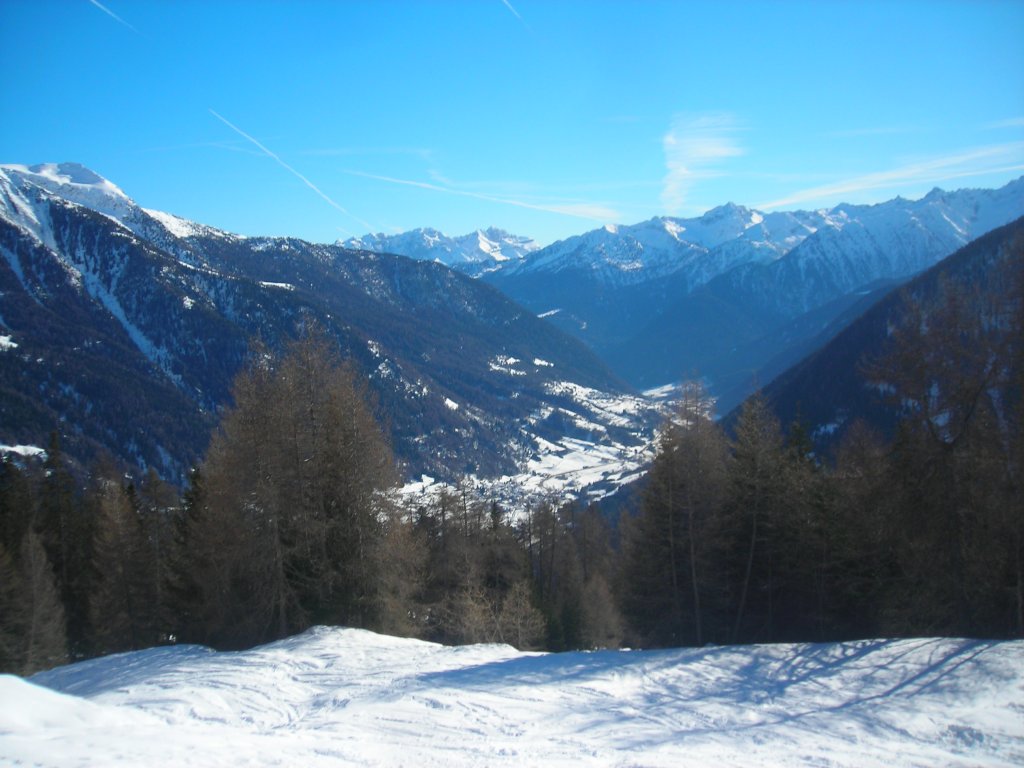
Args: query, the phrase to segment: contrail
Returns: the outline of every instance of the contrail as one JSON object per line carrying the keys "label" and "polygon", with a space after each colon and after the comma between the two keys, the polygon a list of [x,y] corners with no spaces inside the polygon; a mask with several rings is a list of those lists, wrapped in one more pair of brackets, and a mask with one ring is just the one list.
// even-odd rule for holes
{"label": "contrail", "polygon": [[503,4],[521,21],[523,21],[522,16],[518,12],[512,5],[508,0],[502,0]]}
{"label": "contrail", "polygon": [[923,160],[912,164],[843,180],[835,183],[802,190],[780,199],[756,205],[761,209],[772,209],[800,203],[854,193],[920,184],[932,184],[955,179],[1024,169],[1021,159],[1024,155],[1024,142],[1013,142],[973,148],[950,155]]}
{"label": "contrail", "polygon": [[509,1],[510,0],[501,0],[505,7],[521,22],[528,32],[532,33],[533,31],[521,15]]}
{"label": "contrail", "polygon": [[564,205],[552,204],[539,204],[508,198],[450,188],[430,183],[391,177],[352,170],[347,170],[348,174],[389,183],[482,200],[490,202],[596,221],[603,223],[616,220],[620,214],[604,206],[585,203],[572,203]]}
{"label": "contrail", "polygon": [[102,11],[121,24],[127,27],[137,34],[141,34],[133,25],[126,21],[96,0],[88,0],[91,4]]}
{"label": "contrail", "polygon": [[256,139],[239,128],[211,108],[209,112],[215,117],[241,136],[250,142],[288,171],[299,179],[331,206],[343,214],[349,217],[365,227],[368,232],[373,230],[372,226],[347,210],[331,198],[306,177],[284,161],[276,154]]}

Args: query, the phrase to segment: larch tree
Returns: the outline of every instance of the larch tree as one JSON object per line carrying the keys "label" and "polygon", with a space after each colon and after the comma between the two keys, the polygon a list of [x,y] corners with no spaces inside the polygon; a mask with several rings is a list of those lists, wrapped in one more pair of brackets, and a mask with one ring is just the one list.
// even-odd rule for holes
{"label": "larch tree", "polygon": [[[901,416],[890,456],[891,485],[898,522],[892,544],[902,577],[888,593],[889,632],[899,634],[908,632],[1005,634],[1021,627],[1022,537],[1024,526],[1017,461],[1019,436],[1021,317],[1020,276],[1024,263],[1022,243],[1016,243],[1007,285],[966,285],[951,279],[942,280],[934,297],[907,296],[905,316],[894,326],[887,352],[865,369],[872,382],[886,393]],[[1007,274],[998,270],[984,279],[1002,281]]]}
{"label": "larch tree", "polygon": [[198,544],[196,560],[206,571],[201,581],[208,614],[219,625],[210,633],[219,643],[240,644],[284,636],[318,622],[373,627],[380,619],[382,609],[381,548],[386,545],[388,504],[385,490],[394,484],[395,468],[390,448],[370,409],[367,390],[349,365],[341,362],[322,333],[312,332],[289,345],[280,360],[260,350],[248,368],[237,377],[234,388],[234,407],[226,413],[202,468],[204,487],[202,509],[194,513],[190,538]]}
{"label": "larch tree", "polygon": [[678,412],[663,428],[658,455],[649,473],[637,523],[626,546],[626,575],[627,593],[624,608],[634,629],[652,644],[667,645],[704,642],[709,636],[708,617],[719,612],[719,600],[709,600],[718,586],[710,571],[721,544],[721,511],[726,489],[726,469],[729,462],[728,445],[722,430],[712,419],[710,401],[699,383],[686,384]]}
{"label": "larch tree", "polygon": [[786,453],[780,424],[759,393],[744,401],[736,426],[733,459],[729,469],[729,515],[735,538],[736,588],[736,605],[732,636],[733,643],[745,639],[771,639],[773,628],[773,605],[780,530],[784,524],[784,516],[791,503],[786,473]]}
{"label": "larch tree", "polygon": [[39,670],[46,669],[65,663],[68,657],[68,647],[64,609],[50,562],[40,540],[36,534],[29,532],[24,538],[20,552],[21,592],[19,600],[24,604],[19,612],[22,620],[21,655],[21,674],[27,675]]}

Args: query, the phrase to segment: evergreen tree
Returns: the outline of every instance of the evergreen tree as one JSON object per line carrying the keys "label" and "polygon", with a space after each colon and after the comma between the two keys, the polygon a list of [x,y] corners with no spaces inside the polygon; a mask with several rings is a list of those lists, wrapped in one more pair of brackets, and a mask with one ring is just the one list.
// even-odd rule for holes
{"label": "evergreen tree", "polygon": [[98,512],[93,562],[96,576],[89,602],[93,629],[92,642],[96,653],[108,653],[142,648],[157,644],[159,637],[156,627],[156,608],[152,582],[152,562],[132,487],[122,485],[118,472],[111,463],[101,468],[94,481]]}
{"label": "evergreen tree", "polygon": [[76,493],[74,479],[64,459],[58,434],[53,432],[49,441],[41,486],[39,491],[38,510],[34,525],[56,576],[59,594],[66,611],[68,637],[73,652],[83,653],[90,630],[88,600],[92,537],[92,518],[83,508],[81,500]]}
{"label": "evergreen tree", "polygon": [[210,574],[213,565],[207,560],[212,551],[196,538],[203,528],[202,521],[206,513],[205,486],[201,470],[197,466],[189,473],[189,482],[180,502],[171,515],[166,587],[170,640],[197,643],[208,642],[207,632],[213,620],[205,613],[214,601],[204,594],[203,574]]}
{"label": "evergreen tree", "polygon": [[17,673],[21,672],[23,655],[22,642],[25,633],[24,628],[26,623],[25,612],[24,588],[19,570],[4,544],[0,541],[0,673]]}
{"label": "evergreen tree", "polygon": [[4,546],[8,552],[17,552],[24,537],[29,530],[34,516],[35,502],[30,484],[24,473],[8,455],[0,458],[0,546]]}
{"label": "evergreen tree", "polygon": [[1020,426],[1006,405],[1012,398],[1013,355],[1020,338],[1019,309],[1005,291],[993,289],[982,291],[944,280],[935,299],[927,303],[908,298],[906,316],[894,330],[888,352],[867,369],[870,376],[900,411],[900,421],[889,462],[897,523],[891,541],[902,576],[886,594],[888,633],[1003,634],[1015,625],[1011,604],[1012,584],[1020,579],[1020,539],[1023,515],[1019,494],[1014,492],[1013,442]]}

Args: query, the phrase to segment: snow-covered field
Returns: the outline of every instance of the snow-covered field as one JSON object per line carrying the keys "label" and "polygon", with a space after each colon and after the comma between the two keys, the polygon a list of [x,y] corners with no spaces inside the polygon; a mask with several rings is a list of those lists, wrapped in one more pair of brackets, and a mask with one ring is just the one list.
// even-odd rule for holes
{"label": "snow-covered field", "polygon": [[86,661],[24,679],[0,676],[0,764],[22,766],[578,766],[1024,766],[1024,641],[995,643],[953,639],[880,640],[820,645],[791,645],[529,655],[501,645],[450,647],[347,629],[316,628],[293,638],[241,653],[217,653],[194,646],[168,647]]}

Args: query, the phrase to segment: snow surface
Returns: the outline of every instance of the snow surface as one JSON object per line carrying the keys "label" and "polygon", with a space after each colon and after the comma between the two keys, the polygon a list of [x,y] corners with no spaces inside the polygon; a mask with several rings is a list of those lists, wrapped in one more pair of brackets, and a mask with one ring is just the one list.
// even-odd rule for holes
{"label": "snow surface", "polygon": [[46,459],[46,450],[37,446],[20,444],[18,445],[4,445],[0,444],[0,455],[9,454],[15,454],[27,458],[32,457]]}
{"label": "snow surface", "polygon": [[[565,381],[550,381],[543,387],[558,405],[548,405],[533,413],[521,429],[522,444],[525,449],[516,473],[495,478],[466,475],[457,492],[468,493],[473,500],[486,502],[497,501],[514,517],[523,514],[530,506],[550,499],[596,501],[610,495],[641,476],[655,456],[657,428],[671,409],[679,386],[664,387],[649,397],[625,394],[611,394]],[[448,483],[425,477],[401,487],[398,494],[410,504],[428,503],[442,493],[454,490]],[[491,370],[513,376],[525,376],[526,372],[515,366],[527,365],[523,360],[499,354],[489,361]],[[544,424],[552,416],[569,428],[568,435],[559,427],[554,430],[545,429]],[[551,363],[535,357],[533,364],[536,368],[553,367]]]}
{"label": "snow surface", "polygon": [[0,675],[0,764],[42,766],[525,766],[886,766],[1007,766],[1024,764],[1024,641],[998,642],[953,639],[869,640],[837,644],[754,646],[655,651],[610,651],[543,654],[521,653],[501,644],[451,647],[348,629],[315,628],[302,635],[244,652],[218,653],[196,646],[160,648],[86,661],[24,679]]}

